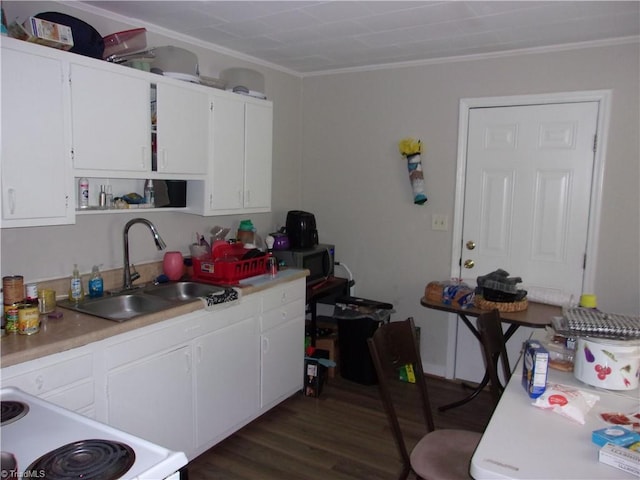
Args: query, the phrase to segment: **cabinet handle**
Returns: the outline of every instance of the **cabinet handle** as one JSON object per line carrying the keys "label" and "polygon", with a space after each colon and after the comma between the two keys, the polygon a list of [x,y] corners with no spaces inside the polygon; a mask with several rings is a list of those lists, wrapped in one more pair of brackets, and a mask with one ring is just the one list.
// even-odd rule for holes
{"label": "cabinet handle", "polygon": [[146,166],[147,150],[145,146],[142,146],[141,149],[141,162],[140,167],[141,165],[141,170],[145,170]]}
{"label": "cabinet handle", "polygon": [[186,371],[189,375],[191,372],[191,368],[192,362],[191,355],[189,352],[185,352]]}
{"label": "cabinet handle", "polygon": [[238,192],[238,202],[239,206],[243,206],[243,192],[244,191],[240,190]]}
{"label": "cabinet handle", "polygon": [[200,364],[202,363],[202,345],[200,344],[198,344],[196,349],[197,355],[197,363]]}
{"label": "cabinet handle", "polygon": [[38,375],[35,380],[36,387],[38,391],[41,391],[43,389],[44,383],[44,377],[43,379],[42,375]]}
{"label": "cabinet handle", "polygon": [[167,154],[166,149],[162,149],[161,151],[162,155],[162,169],[163,171],[166,170],[167,166]]}
{"label": "cabinet handle", "polygon": [[14,188],[9,188],[8,192],[8,196],[9,204],[10,214],[13,215],[15,214],[16,200],[16,193]]}
{"label": "cabinet handle", "polygon": [[269,350],[269,341],[267,337],[263,337],[262,342],[262,351],[263,353],[267,353]]}
{"label": "cabinet handle", "polygon": [[245,195],[246,201],[246,203],[249,207],[251,204],[251,199],[250,190],[247,190]]}

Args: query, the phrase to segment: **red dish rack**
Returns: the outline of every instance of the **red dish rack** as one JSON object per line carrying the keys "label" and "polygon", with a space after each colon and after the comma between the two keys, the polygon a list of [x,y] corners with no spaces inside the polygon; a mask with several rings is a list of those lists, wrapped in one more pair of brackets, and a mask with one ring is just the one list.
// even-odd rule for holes
{"label": "red dish rack", "polygon": [[267,255],[242,260],[242,257],[251,250],[247,250],[241,242],[234,244],[227,244],[214,247],[212,255],[197,258],[193,258],[193,277],[203,282],[212,283],[236,284],[242,279],[266,273],[267,269]]}

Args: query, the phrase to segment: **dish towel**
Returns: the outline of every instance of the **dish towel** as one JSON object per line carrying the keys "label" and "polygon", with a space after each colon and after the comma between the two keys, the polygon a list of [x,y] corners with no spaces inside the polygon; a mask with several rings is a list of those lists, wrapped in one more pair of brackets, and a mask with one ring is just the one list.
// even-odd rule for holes
{"label": "dish towel", "polygon": [[226,287],[222,292],[215,292],[208,295],[204,297],[200,297],[204,304],[205,310],[212,310],[219,304],[232,302],[240,300],[240,290],[235,288],[230,287]]}

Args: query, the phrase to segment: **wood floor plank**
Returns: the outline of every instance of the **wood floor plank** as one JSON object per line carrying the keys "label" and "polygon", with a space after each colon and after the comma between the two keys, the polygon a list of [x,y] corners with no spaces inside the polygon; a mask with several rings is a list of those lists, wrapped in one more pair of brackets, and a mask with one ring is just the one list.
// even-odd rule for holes
{"label": "wood floor plank", "polygon": [[[377,386],[362,385],[342,379],[338,376],[325,385],[319,398],[309,398],[297,393],[189,463],[189,480],[199,480],[395,480],[401,468],[401,462],[384,413]],[[461,384],[431,377],[427,378],[437,428],[460,428],[483,432],[494,408],[489,393],[483,392],[469,404],[444,412],[439,412],[436,407],[459,399],[468,393]],[[408,400],[403,407],[402,424],[410,438],[409,443],[417,441],[424,432],[420,411]]]}

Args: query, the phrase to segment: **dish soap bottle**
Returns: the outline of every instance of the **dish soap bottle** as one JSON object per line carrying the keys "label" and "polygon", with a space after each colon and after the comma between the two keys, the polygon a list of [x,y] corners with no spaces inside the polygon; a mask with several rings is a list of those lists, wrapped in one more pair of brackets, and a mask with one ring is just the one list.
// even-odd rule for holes
{"label": "dish soap bottle", "polygon": [[88,292],[90,298],[95,298],[103,296],[103,279],[97,264],[92,267],[92,274],[89,280],[88,285]]}
{"label": "dish soap bottle", "polygon": [[74,264],[74,267],[70,283],[69,297],[68,295],[69,300],[78,303],[84,299],[84,291],[81,278],[78,269],[77,264]]}

